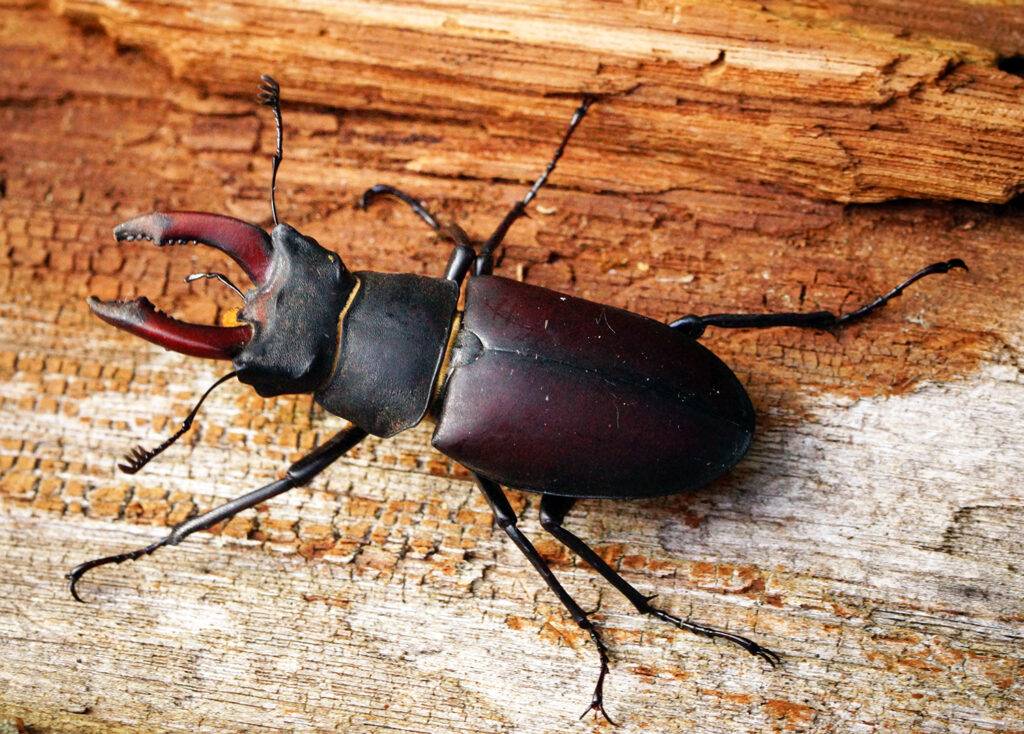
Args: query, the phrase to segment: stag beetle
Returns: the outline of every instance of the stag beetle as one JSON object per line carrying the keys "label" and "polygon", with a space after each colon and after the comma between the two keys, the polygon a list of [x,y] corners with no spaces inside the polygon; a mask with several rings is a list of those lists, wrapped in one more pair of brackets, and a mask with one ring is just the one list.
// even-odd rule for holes
{"label": "stag beetle", "polygon": [[113,230],[117,241],[150,240],[160,245],[196,242],[221,250],[237,262],[256,287],[243,293],[221,273],[198,273],[187,278],[217,278],[235,290],[244,301],[232,326],[206,326],[182,322],[157,311],[147,299],[103,302],[91,297],[87,305],[103,320],[164,347],[198,357],[231,360],[235,369],[205,392],[178,432],[154,450],[134,449],[119,468],[134,474],[187,430],[208,393],[233,376],[265,396],[308,392],[326,409],[351,423],[291,466],[285,477],[175,526],[168,536],[144,548],[83,563],[68,574],[72,596],[83,573],[97,566],[137,559],[309,481],[370,434],[388,438],[429,418],[435,422],[432,446],[468,468],[490,505],[497,523],[529,560],[598,650],[600,669],[589,708],[609,719],[601,696],[610,658],[598,631],[523,533],[501,486],[539,493],[541,525],[625,595],[637,610],[704,637],[726,639],[774,666],[781,661],[776,653],[747,638],[670,615],[657,607],[561,522],[580,498],[629,499],[681,493],[704,485],[733,467],[744,456],[753,436],[756,416],[745,390],[727,366],[697,341],[707,327],[758,328],[787,326],[825,330],[839,329],[878,309],[919,278],[967,266],[959,258],[932,264],[864,307],[839,317],[829,312],[687,315],[667,325],[636,314],[493,275],[494,252],[547,180],[595,98],[584,97],[546,169],[478,250],[459,225],[442,226],[414,197],[381,184],[362,194],[361,207],[384,195],[403,201],[431,228],[454,244],[443,278],[347,270],[340,257],[278,219],[273,196],[283,148],[279,85],[264,75],[257,98],[274,112],[277,134],[270,195],[274,227],[269,235],[259,227],[226,216],[192,212],[152,213],[129,220]]}

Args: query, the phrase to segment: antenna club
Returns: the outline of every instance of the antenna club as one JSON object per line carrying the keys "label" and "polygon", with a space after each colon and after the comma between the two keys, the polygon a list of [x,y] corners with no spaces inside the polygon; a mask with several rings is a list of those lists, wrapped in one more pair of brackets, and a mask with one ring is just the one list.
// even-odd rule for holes
{"label": "antenna club", "polygon": [[273,159],[271,188],[270,193],[271,206],[274,224],[279,224],[275,199],[277,172],[283,157],[283,142],[282,121],[280,105],[280,86],[270,75],[261,75],[261,80],[258,86],[257,100],[260,104],[271,108],[275,117],[276,129],[276,152]]}

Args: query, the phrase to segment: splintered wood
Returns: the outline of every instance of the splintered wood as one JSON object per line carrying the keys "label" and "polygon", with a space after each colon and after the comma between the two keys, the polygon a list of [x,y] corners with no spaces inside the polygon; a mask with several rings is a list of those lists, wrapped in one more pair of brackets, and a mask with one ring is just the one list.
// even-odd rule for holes
{"label": "splintered wood", "polygon": [[156,445],[227,365],[167,353],[93,319],[83,299],[147,296],[163,310],[190,321],[215,324],[238,300],[218,282],[182,282],[189,272],[224,271],[240,285],[246,277],[211,248],[115,244],[109,230],[120,221],[157,208],[224,213],[267,226],[273,121],[252,99],[259,74],[274,74],[284,91],[285,153],[276,199],[283,219],[339,253],[350,268],[440,275],[449,249],[406,208],[382,202],[361,213],[357,195],[378,182],[397,186],[482,239],[545,166],[581,94],[601,94],[530,213],[509,235],[498,273],[666,320],[688,313],[853,310],[933,260],[962,257],[972,270],[924,279],[879,313],[835,336],[791,329],[708,334],[703,341],[739,374],[760,416],[751,453],[728,477],[687,496],[632,502],[580,502],[567,526],[668,612],[749,636],[784,656],[776,671],[727,644],[711,643],[634,613],[626,601],[538,526],[536,495],[511,493],[524,530],[601,629],[613,657],[605,701],[621,732],[1006,732],[1024,727],[1024,488],[1022,359],[1024,295],[1024,79],[1024,16],[1018,3],[942,1],[635,3],[185,3],[11,0],[0,9],[0,701],[0,728],[38,732],[546,732],[611,730],[592,716],[579,723],[599,668],[591,644],[501,531],[465,471],[430,448],[430,425],[362,444],[309,485],[143,560],[95,570],[79,586],[88,606],[71,601],[63,575],[81,561],[151,544],[176,523],[265,483],[344,424],[300,395],[263,400],[237,382],[212,395],[190,434],[134,477],[114,467],[132,445]]}

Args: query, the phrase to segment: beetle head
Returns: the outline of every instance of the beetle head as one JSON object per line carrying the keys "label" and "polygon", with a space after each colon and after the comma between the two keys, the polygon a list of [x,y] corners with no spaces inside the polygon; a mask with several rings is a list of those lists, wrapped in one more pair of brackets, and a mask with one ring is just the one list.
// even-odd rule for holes
{"label": "beetle head", "polygon": [[270,200],[275,226],[270,234],[251,224],[226,216],[194,212],[153,213],[136,217],[113,229],[117,241],[149,240],[160,246],[196,243],[219,249],[235,260],[256,287],[243,294],[220,273],[200,273],[187,278],[216,277],[236,290],[245,303],[236,313],[234,323],[224,326],[207,326],[180,321],[158,311],[145,297],[129,301],[101,301],[93,297],[87,302],[95,314],[109,323],[172,350],[195,356],[232,360],[237,377],[265,396],[313,391],[331,376],[338,347],[338,316],[358,283],[338,256],[286,224],[279,224],[274,199],[277,172],[282,156],[282,127],[278,83],[268,76],[262,76],[257,100],[272,109],[276,121],[277,143],[271,179]]}
{"label": "beetle head", "polygon": [[101,301],[91,296],[88,303],[93,312],[105,321],[166,348],[194,356],[232,360],[240,380],[251,385],[263,396],[312,391],[331,375],[338,344],[338,317],[357,281],[336,255],[285,223],[276,225],[270,235],[254,225],[226,216],[192,212],[153,213],[134,218],[114,228],[117,241],[149,240],[159,245],[199,243],[224,251],[238,264],[255,285],[244,294],[244,305],[237,311],[235,323],[225,326],[207,326],[181,321],[158,311],[146,297],[127,301]]}

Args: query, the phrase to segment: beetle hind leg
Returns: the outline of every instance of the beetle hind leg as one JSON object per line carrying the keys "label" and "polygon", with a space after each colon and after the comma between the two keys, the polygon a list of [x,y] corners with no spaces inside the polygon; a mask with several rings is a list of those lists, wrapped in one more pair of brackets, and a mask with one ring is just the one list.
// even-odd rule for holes
{"label": "beetle hind leg", "polygon": [[611,725],[616,725],[605,710],[603,702],[603,685],[609,671],[609,654],[597,630],[589,619],[586,613],[564,588],[554,575],[550,568],[529,540],[517,527],[517,517],[499,484],[472,471],[474,477],[490,506],[496,521],[531,563],[568,611],[578,626],[589,634],[598,651],[600,662],[600,670],[590,705],[582,714],[581,718],[591,711],[599,712]]}
{"label": "beetle hind leg", "polygon": [[778,313],[687,315],[672,322],[670,326],[696,339],[702,336],[707,326],[726,328],[755,328],[790,327],[832,330],[846,326],[866,316],[902,294],[905,288],[920,279],[933,274],[944,274],[954,269],[969,270],[963,260],[956,258],[933,263],[920,270],[886,293],[854,311],[838,316],[828,311],[805,313],[794,312]]}
{"label": "beetle hind leg", "polygon": [[645,596],[625,580],[603,559],[581,539],[563,527],[562,521],[575,502],[574,498],[542,495],[540,509],[540,521],[545,530],[579,556],[627,598],[639,612],[653,616],[668,622],[677,627],[705,637],[724,639],[740,646],[749,653],[765,660],[774,667],[782,661],[778,654],[745,637],[673,616],[651,605],[650,601],[655,596]]}

